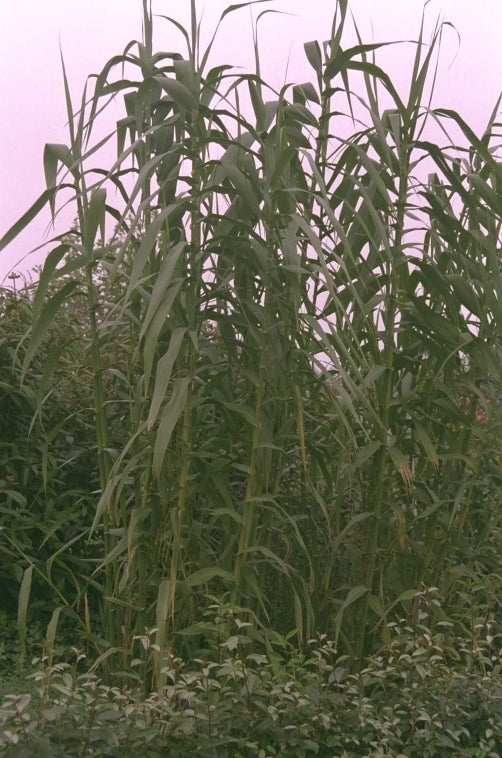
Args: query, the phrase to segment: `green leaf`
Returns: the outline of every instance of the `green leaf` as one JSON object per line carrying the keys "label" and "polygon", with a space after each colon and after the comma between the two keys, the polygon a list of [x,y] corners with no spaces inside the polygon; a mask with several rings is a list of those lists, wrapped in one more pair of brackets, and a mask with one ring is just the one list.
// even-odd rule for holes
{"label": "green leaf", "polygon": [[151,292],[146,313],[143,320],[139,337],[140,341],[144,338],[154,316],[165,300],[166,294],[173,281],[174,274],[181,255],[186,247],[186,242],[180,242],[169,249],[163,260]]}
{"label": "green leaf", "polygon": [[409,312],[413,315],[416,326],[427,334],[429,339],[434,339],[449,346],[454,346],[459,348],[469,340],[469,335],[463,334],[457,326],[443,316],[433,311],[428,305],[418,298],[413,298],[414,310]]}
{"label": "green leaf", "polygon": [[158,362],[155,382],[150,409],[147,422],[147,429],[150,430],[155,423],[162,404],[165,398],[170,380],[173,366],[177,358],[186,333],[186,329],[182,327],[176,327],[173,331],[167,351]]}
{"label": "green leaf", "polygon": [[[107,566],[113,565],[117,558],[121,556],[126,552],[127,548],[127,536],[124,532],[120,539],[109,552],[105,555],[103,559],[96,568],[94,573],[97,573]],[[117,599],[116,602],[120,603],[121,601]]]}
{"label": "green leaf", "polygon": [[388,42],[386,43],[375,43],[358,45],[343,51],[339,47],[335,50],[334,54],[327,63],[324,73],[325,77],[329,79],[333,78],[338,73],[347,68],[351,61],[356,56],[364,56],[369,52],[373,52],[378,49],[385,46],[399,44],[395,42]]}
{"label": "green leaf", "polygon": [[372,518],[373,514],[370,510],[365,512],[359,513],[352,517],[346,525],[334,539],[331,544],[331,549],[334,551],[338,550],[345,542],[349,540],[351,533],[358,531],[354,528],[367,519]]}
{"label": "green leaf", "polygon": [[[391,96],[402,117],[406,117],[406,109],[402,101],[389,76],[381,68],[370,62],[350,61],[341,69],[342,75],[346,68],[360,71],[382,81],[382,82]],[[337,64],[334,62],[333,68],[337,69]],[[396,44],[394,43],[383,43],[386,44]]]}
{"label": "green leaf", "polygon": [[60,615],[63,608],[59,605],[53,612],[47,628],[45,639],[45,650],[50,657],[54,654],[56,633]]}
{"label": "green leaf", "polygon": [[[49,143],[45,145],[43,158],[46,186],[48,190],[56,188],[58,168],[60,163],[67,167],[75,180],[78,180],[78,170],[75,166],[75,163],[70,149],[66,145]],[[51,213],[53,218],[55,214],[55,194],[50,200]]]}
{"label": "green leaf", "polygon": [[41,272],[39,278],[33,302],[32,316],[34,324],[38,321],[49,285],[51,284],[59,277],[60,273],[57,268],[64,256],[70,248],[68,244],[61,244],[48,253]]}
{"label": "green leaf", "polygon": [[87,255],[91,257],[98,228],[101,228],[101,237],[104,238],[105,230],[106,196],[106,189],[99,188],[92,191],[91,199],[84,218],[84,234],[83,241]]}
{"label": "green leaf", "polygon": [[169,216],[177,209],[176,206],[168,206],[158,213],[152,222],[148,226],[142,236],[141,243],[135,254],[132,270],[129,277],[128,288],[124,299],[129,300],[133,291],[139,285],[148,259],[158,243],[162,229],[168,222]]}
{"label": "green leaf", "polygon": [[0,251],[12,242],[23,230],[38,214],[49,202],[51,206],[58,191],[68,187],[68,185],[62,185],[58,188],[56,187],[44,191],[23,215],[8,230],[0,240]]}
{"label": "green leaf", "polygon": [[26,497],[19,492],[11,489],[0,489],[1,494],[5,496],[8,499],[22,507],[25,507],[27,503]]}
{"label": "green leaf", "polygon": [[313,84],[309,82],[305,82],[298,85],[293,86],[293,101],[303,103],[306,101],[311,101],[320,104],[319,96]]}
{"label": "green leaf", "polygon": [[265,108],[261,93],[259,88],[253,80],[249,78],[248,83],[252,105],[256,119],[256,128],[258,132],[264,131],[265,127]]}
{"label": "green leaf", "polygon": [[270,181],[270,187],[272,190],[277,188],[280,184],[285,171],[297,154],[297,151],[291,147],[286,147],[279,153]]}
{"label": "green leaf", "polygon": [[183,287],[184,279],[179,278],[172,281],[166,290],[153,317],[152,317],[145,337],[143,353],[144,359],[144,386],[148,392],[152,369],[156,358],[158,346],[157,344],[159,336],[166,325],[166,321]]}
{"label": "green leaf", "polygon": [[369,592],[368,588],[362,585],[358,585],[350,589],[335,616],[334,620],[335,638],[335,642],[337,642],[339,637],[344,616],[346,609],[358,601],[358,600]]}
{"label": "green leaf", "polygon": [[288,127],[294,126],[301,127],[301,125],[306,125],[314,128],[318,128],[318,120],[316,117],[307,107],[300,103],[295,103],[285,106],[283,111],[286,121]]}
{"label": "green leaf", "polygon": [[260,216],[260,208],[259,201],[256,195],[253,191],[249,179],[238,167],[235,163],[227,158],[221,158],[221,165],[224,171],[238,192],[245,201],[251,210],[256,215]]}
{"label": "green leaf", "polygon": [[73,174],[74,178],[78,178],[78,172],[75,166],[75,162],[69,147],[63,144],[46,143],[44,150],[43,160],[46,185],[47,189],[55,187],[57,182],[57,176],[59,164],[63,164]]}
{"label": "green leaf", "polygon": [[322,58],[321,49],[319,43],[315,40],[304,43],[304,48],[306,56],[308,61],[315,71],[318,76],[320,76],[322,72]]}
{"label": "green leaf", "polygon": [[23,362],[21,376],[22,381],[24,381],[26,374],[35,355],[44,337],[52,323],[62,304],[68,296],[79,284],[75,281],[70,281],[65,283],[61,289],[54,295],[48,301],[41,311],[37,320],[34,324],[31,337]]}
{"label": "green leaf", "polygon": [[231,584],[233,580],[233,576],[232,572],[216,567],[205,567],[192,573],[184,580],[184,584],[188,587],[193,587],[207,584],[216,577],[220,578]]}
{"label": "green leaf", "polygon": [[17,627],[21,652],[24,658],[26,658],[27,652],[26,636],[27,620],[27,611],[30,597],[33,569],[33,563],[25,569],[22,580],[19,592],[18,601]]}
{"label": "green leaf", "polygon": [[487,204],[489,208],[498,214],[502,214],[502,200],[490,185],[482,179],[478,174],[468,173],[466,177],[470,182],[474,189]]}
{"label": "green leaf", "polygon": [[249,1],[230,5],[225,8],[220,17],[220,21],[224,19],[227,15],[240,9],[253,5],[259,4],[265,2],[269,2],[269,0],[247,0]]}
{"label": "green leaf", "polygon": [[386,616],[393,610],[393,608],[402,603],[407,602],[416,598],[420,593],[418,590],[413,588],[414,589],[408,589],[402,592],[389,606],[386,610]]}
{"label": "green leaf", "polygon": [[386,613],[384,608],[379,598],[375,595],[368,595],[368,605],[381,620],[385,619]]}
{"label": "green leaf", "polygon": [[179,106],[184,109],[190,111],[197,109],[198,103],[192,92],[183,84],[176,79],[165,76],[156,76],[154,78],[173,100]]}
{"label": "green leaf", "polygon": [[226,402],[222,404],[228,409],[237,413],[245,418],[248,423],[252,426],[256,426],[256,413],[255,409],[245,405],[238,403],[230,402]]}
{"label": "green leaf", "polygon": [[172,395],[162,412],[155,441],[153,454],[152,469],[155,476],[159,476],[161,471],[166,452],[174,429],[184,409],[188,394],[188,391],[191,381],[189,377],[185,377],[177,380],[174,384]]}
{"label": "green leaf", "polygon": [[170,579],[164,578],[159,583],[157,593],[156,612],[157,642],[162,648],[165,644],[166,628],[168,619],[172,604],[173,594],[173,585]]}
{"label": "green leaf", "polygon": [[439,464],[438,455],[435,447],[425,427],[420,422],[414,422],[416,436],[418,441],[422,446],[429,460],[436,469]]}
{"label": "green leaf", "polygon": [[209,635],[215,632],[215,624],[208,622],[204,622],[200,621],[190,625],[187,627],[176,631],[176,635],[189,636],[199,636],[208,634]]}
{"label": "green leaf", "polygon": [[192,95],[195,102],[197,102],[195,94],[198,90],[198,83],[196,77],[196,73],[194,70],[194,66],[190,60],[182,59],[173,60],[173,68],[176,76],[176,80],[183,84]]}
{"label": "green leaf", "polygon": [[382,443],[378,440],[373,440],[368,443],[362,448],[359,451],[354,460],[353,464],[353,468],[357,469],[361,467],[382,447]]}

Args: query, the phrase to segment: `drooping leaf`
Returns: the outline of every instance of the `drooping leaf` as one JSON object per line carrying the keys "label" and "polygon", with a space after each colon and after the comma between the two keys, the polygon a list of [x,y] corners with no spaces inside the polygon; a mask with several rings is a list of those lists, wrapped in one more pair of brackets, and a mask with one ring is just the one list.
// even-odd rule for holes
{"label": "drooping leaf", "polygon": [[33,570],[33,566],[31,563],[24,571],[19,592],[18,601],[17,626],[20,647],[23,657],[26,658],[27,652],[26,629],[27,631],[27,615],[31,589]]}
{"label": "drooping leaf", "polygon": [[173,386],[172,395],[162,411],[154,445],[152,465],[153,474],[157,476],[160,474],[162,466],[173,431],[183,412],[187,398],[190,381],[189,376],[176,380]]}
{"label": "drooping leaf", "polygon": [[147,428],[150,430],[156,421],[163,401],[164,401],[171,378],[172,371],[174,364],[177,359],[186,333],[186,328],[178,327],[174,329],[171,337],[168,350],[162,358],[158,361],[154,389],[147,422]]}

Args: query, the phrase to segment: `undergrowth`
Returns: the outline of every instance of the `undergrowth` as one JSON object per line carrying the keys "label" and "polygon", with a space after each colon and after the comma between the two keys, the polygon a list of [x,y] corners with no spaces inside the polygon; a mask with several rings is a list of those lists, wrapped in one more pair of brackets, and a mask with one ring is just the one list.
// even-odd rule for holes
{"label": "undergrowth", "polygon": [[[332,642],[322,635],[308,642],[304,652],[298,652],[285,639],[277,638],[267,654],[254,651],[252,627],[230,616],[227,637],[205,656],[186,662],[170,653],[163,655],[161,670],[165,682],[146,697],[137,685],[106,686],[91,669],[83,670],[84,656],[75,650],[73,661],[51,663],[47,657],[36,660],[25,693],[5,694],[0,712],[0,754],[11,757],[46,756],[141,756],[156,758],[193,756],[238,758],[292,756],[392,758],[499,757],[502,750],[502,631],[492,623],[480,620],[473,626],[471,637],[455,635],[450,624],[442,621],[432,630],[426,625],[410,626],[404,621],[388,625],[389,643],[356,674],[348,672],[346,656],[340,656]],[[151,642],[152,630],[138,642],[153,655],[162,655]],[[132,676],[141,663],[139,657],[132,663]]]}

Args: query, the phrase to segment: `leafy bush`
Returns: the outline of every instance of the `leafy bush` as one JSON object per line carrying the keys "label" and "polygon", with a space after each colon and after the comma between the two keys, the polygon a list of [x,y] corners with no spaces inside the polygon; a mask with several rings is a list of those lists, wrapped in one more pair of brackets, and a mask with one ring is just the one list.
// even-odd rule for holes
{"label": "leafy bush", "polygon": [[[16,606],[21,649],[33,655],[36,648],[30,648],[36,628],[39,650],[42,637],[41,630],[45,628],[55,605],[67,607],[73,631],[75,626],[75,609],[84,607],[83,594],[89,591],[88,566],[93,557],[93,548],[86,539],[92,518],[90,506],[97,485],[92,420],[89,410],[91,394],[85,363],[85,341],[76,301],[60,311],[39,346],[37,356],[23,376],[28,345],[27,336],[35,311],[33,292],[29,286],[17,292],[0,291],[0,471],[0,581],[2,585],[0,612],[7,614],[4,625],[10,629],[2,638],[10,641],[10,630],[14,627]],[[54,371],[47,372],[48,355],[53,355]],[[29,622],[26,613],[29,593],[32,597]],[[4,661],[0,656],[0,670],[5,676]]]}
{"label": "leafy bush", "polygon": [[[349,673],[346,657],[340,657],[331,641],[322,636],[309,642],[302,654],[280,638],[267,655],[252,651],[253,628],[234,617],[226,637],[219,645],[220,659],[200,658],[188,664],[168,653],[161,662],[165,682],[156,692],[144,698],[137,687],[107,686],[91,671],[79,673],[83,659],[77,654],[74,662],[48,665],[41,659],[31,677],[30,693],[6,695],[0,710],[0,753],[11,758],[34,756],[135,756],[184,758],[195,754],[210,758],[261,758],[309,756],[351,758],[443,758],[448,757],[497,758],[502,752],[502,630],[482,621],[475,625],[471,639],[455,636],[448,625],[440,625],[433,631],[425,626],[411,628],[404,622],[389,625],[390,643],[358,673]],[[158,655],[147,634],[141,641],[144,648]]]}

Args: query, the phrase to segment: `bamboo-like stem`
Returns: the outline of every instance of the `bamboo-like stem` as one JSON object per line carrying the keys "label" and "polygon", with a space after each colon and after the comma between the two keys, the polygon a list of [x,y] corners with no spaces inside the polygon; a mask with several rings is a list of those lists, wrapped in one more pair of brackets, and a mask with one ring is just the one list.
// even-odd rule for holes
{"label": "bamboo-like stem", "polygon": [[389,281],[385,303],[385,310],[382,316],[384,324],[383,364],[386,370],[382,377],[382,387],[379,405],[380,429],[380,448],[374,467],[374,473],[370,486],[370,498],[372,517],[363,564],[363,581],[366,591],[361,600],[361,607],[358,615],[355,651],[356,666],[363,662],[366,643],[368,613],[370,606],[370,595],[376,590],[375,581],[382,518],[387,497],[388,443],[390,420],[390,413],[394,387],[394,369],[397,307],[400,273],[400,268],[403,263],[403,243],[409,187],[409,175],[410,157],[409,152],[400,151],[400,169],[399,184],[394,225],[395,235],[389,249],[391,254],[387,263],[387,273]]}
{"label": "bamboo-like stem", "polygon": [[[199,306],[203,272],[201,247],[202,243],[201,226],[203,218],[202,201],[202,169],[204,162],[205,146],[200,132],[203,127],[199,122],[199,116],[195,111],[191,116],[189,135],[191,146],[190,156],[192,172],[190,195],[191,205],[189,228],[190,235],[189,250],[186,271],[186,279],[190,282],[187,293],[186,312],[189,334],[193,337],[186,342],[184,361],[189,382],[182,418],[180,442],[181,466],[178,481],[178,491],[174,516],[174,530],[170,569],[171,595],[170,622],[174,631],[176,627],[176,588],[179,574],[183,566],[183,525],[186,518],[189,505],[188,489],[191,467],[191,457],[194,431],[193,416],[193,384],[195,375],[197,356],[192,340],[198,339],[201,326],[201,316]],[[191,4],[192,31],[192,72],[195,80],[199,81],[200,77],[197,68],[196,50],[198,42],[195,3]]]}
{"label": "bamboo-like stem", "polygon": [[[232,605],[240,604],[244,587],[244,572],[247,561],[247,550],[253,543],[255,538],[257,525],[257,498],[265,493],[263,487],[268,485],[259,471],[259,452],[262,439],[262,428],[265,396],[267,392],[267,352],[271,322],[272,295],[268,272],[267,270],[264,289],[263,318],[261,326],[259,342],[259,360],[255,406],[254,405],[255,421],[252,435],[248,474],[242,515],[243,521],[239,536],[237,551],[234,564],[232,595]],[[272,230],[272,220],[268,215],[264,222],[267,251],[267,269],[272,268],[275,249],[275,243]]]}

